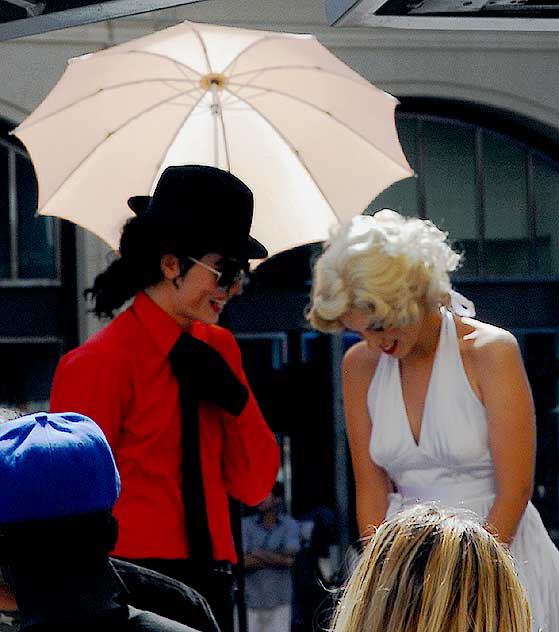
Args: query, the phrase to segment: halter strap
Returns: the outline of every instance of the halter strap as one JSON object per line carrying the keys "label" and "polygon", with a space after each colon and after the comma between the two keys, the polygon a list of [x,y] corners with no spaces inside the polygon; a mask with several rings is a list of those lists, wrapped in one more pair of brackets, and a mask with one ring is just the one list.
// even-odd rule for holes
{"label": "halter strap", "polygon": [[460,316],[475,317],[476,313],[475,306],[473,302],[452,288],[449,293],[450,301],[450,307],[452,311],[456,314]]}

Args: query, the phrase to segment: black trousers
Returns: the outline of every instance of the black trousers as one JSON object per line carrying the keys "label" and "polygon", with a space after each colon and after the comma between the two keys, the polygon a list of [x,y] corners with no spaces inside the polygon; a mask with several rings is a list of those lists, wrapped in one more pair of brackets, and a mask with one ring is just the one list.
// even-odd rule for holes
{"label": "black trousers", "polygon": [[197,563],[187,559],[183,560],[173,560],[149,558],[127,560],[141,566],[151,569],[180,581],[198,591],[208,602],[222,632],[234,632],[234,620],[235,584],[231,564],[227,562],[217,562],[206,564]]}

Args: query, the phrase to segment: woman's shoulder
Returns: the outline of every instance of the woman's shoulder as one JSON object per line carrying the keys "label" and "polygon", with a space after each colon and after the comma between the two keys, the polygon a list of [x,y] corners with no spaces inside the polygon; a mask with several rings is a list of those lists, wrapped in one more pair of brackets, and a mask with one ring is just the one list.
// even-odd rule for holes
{"label": "woman's shoulder", "polygon": [[509,357],[513,354],[517,355],[519,351],[516,338],[510,331],[494,325],[468,317],[455,317],[461,352],[470,356],[474,361],[483,362],[491,362],[504,357]]}
{"label": "woman's shoulder", "polygon": [[381,354],[380,350],[372,351],[364,340],[355,344],[345,352],[343,362],[343,369],[346,374],[352,377],[371,377],[377,367]]}

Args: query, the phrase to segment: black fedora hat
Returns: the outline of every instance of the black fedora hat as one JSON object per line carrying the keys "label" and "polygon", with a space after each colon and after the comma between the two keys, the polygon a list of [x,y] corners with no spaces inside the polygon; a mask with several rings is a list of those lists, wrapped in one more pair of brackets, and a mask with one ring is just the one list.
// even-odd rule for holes
{"label": "black fedora hat", "polygon": [[186,248],[190,243],[199,253],[202,249],[239,259],[262,259],[268,255],[266,248],[249,234],[253,215],[253,195],[250,189],[238,178],[229,172],[211,166],[195,165],[168,166],[161,175],[152,196],[134,196],[128,199],[128,206],[139,216],[143,217],[149,223],[170,227],[183,235]]}

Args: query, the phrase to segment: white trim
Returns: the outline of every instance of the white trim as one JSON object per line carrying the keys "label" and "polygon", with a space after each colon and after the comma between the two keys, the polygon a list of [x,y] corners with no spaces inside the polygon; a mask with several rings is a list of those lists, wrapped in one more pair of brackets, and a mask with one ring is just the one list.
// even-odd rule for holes
{"label": "white trim", "polygon": [[559,30],[559,18],[539,18],[505,17],[500,18],[486,17],[433,17],[389,16],[369,15],[361,21],[352,20],[351,14],[339,22],[341,26],[393,28],[418,30],[469,31],[519,32],[536,33],[547,32],[556,34]]}

